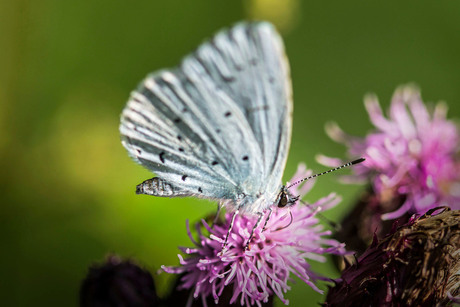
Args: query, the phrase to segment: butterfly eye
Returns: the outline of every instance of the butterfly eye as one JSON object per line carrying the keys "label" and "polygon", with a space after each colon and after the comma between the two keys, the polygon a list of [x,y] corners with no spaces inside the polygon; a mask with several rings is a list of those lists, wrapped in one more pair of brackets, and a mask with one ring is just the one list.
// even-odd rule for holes
{"label": "butterfly eye", "polygon": [[280,209],[281,208],[285,207],[288,203],[288,195],[283,191],[282,191],[280,196],[279,201],[277,205]]}

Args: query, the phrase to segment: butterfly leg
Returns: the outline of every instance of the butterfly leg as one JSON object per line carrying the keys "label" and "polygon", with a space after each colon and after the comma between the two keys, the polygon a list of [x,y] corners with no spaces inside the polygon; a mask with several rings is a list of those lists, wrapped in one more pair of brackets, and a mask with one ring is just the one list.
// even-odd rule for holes
{"label": "butterfly leg", "polygon": [[228,239],[234,224],[235,219],[237,215],[239,212],[239,210],[236,210],[233,215],[232,218],[231,223],[228,230],[223,244],[222,253],[225,251]]}
{"label": "butterfly leg", "polygon": [[256,223],[252,229],[251,233],[247,242],[245,246],[245,250],[247,250],[249,247],[249,245],[254,235],[256,228],[258,228],[260,225],[263,217],[263,213],[260,212],[258,213],[259,217]]}
{"label": "butterfly leg", "polygon": [[216,224],[219,219],[220,212],[222,208],[222,206],[219,202],[217,205],[217,209],[215,217],[213,221],[213,227]]}
{"label": "butterfly leg", "polygon": [[269,220],[272,214],[273,210],[270,206],[269,211],[269,213],[265,221],[264,225],[262,229],[262,232],[266,230],[266,227]]}

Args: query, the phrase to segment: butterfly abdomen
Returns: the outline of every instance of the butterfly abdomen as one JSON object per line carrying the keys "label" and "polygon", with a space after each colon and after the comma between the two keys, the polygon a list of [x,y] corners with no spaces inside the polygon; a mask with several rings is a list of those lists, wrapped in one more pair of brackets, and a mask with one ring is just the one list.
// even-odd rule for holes
{"label": "butterfly abdomen", "polygon": [[168,197],[187,196],[191,194],[183,190],[175,187],[158,177],[154,177],[154,178],[146,180],[140,184],[136,188],[136,194],[143,194],[156,196],[163,197]]}

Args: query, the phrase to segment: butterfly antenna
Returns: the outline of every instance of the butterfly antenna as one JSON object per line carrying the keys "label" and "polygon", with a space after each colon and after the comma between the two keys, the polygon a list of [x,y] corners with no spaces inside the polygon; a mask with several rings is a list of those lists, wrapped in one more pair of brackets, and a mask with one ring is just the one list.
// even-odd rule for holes
{"label": "butterfly antenna", "polygon": [[358,159],[357,159],[347,163],[340,166],[321,173],[315,174],[302,179],[295,182],[286,187],[288,189],[291,187],[301,183],[307,180],[315,178],[319,176],[333,172],[346,167],[360,163],[366,160],[364,158],[360,158]]}

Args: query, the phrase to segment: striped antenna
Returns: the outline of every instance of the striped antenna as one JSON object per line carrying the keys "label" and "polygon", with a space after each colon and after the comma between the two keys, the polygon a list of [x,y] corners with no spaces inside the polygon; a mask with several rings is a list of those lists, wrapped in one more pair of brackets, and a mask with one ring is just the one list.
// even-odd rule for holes
{"label": "striped antenna", "polygon": [[304,178],[293,183],[286,187],[287,188],[289,188],[302,182],[319,176],[335,171],[343,168],[363,162],[366,159],[362,158],[360,158],[353,161],[352,161],[340,166],[321,173],[315,174],[311,176]]}

